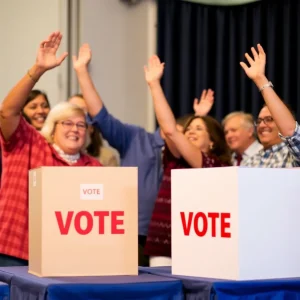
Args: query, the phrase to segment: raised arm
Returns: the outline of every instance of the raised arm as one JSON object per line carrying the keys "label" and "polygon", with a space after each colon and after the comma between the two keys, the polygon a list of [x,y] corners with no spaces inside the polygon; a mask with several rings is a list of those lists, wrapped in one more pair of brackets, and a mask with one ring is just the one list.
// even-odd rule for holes
{"label": "raised arm", "polygon": [[93,123],[101,132],[103,136],[108,142],[113,147],[119,151],[121,158],[124,156],[132,140],[141,128],[133,125],[128,125],[123,123],[108,113],[101,98],[96,89],[88,69],[88,66],[92,58],[92,52],[88,44],[83,44],[79,50],[78,56],[73,56],[73,66],[77,76],[83,97],[86,102],[90,116],[93,117]]}
{"label": "raised arm", "polygon": [[68,54],[66,53],[62,54],[59,58],[55,57],[63,35],[59,32],[54,32],[45,40],[41,42],[38,51],[35,64],[30,68],[28,72],[16,85],[9,93],[3,101],[0,110],[0,127],[5,140],[9,140],[17,128],[18,124],[19,124],[21,112],[29,94],[35,84],[43,74],[47,71],[60,65]]}
{"label": "raised arm", "polygon": [[147,83],[150,89],[153,100],[156,116],[161,129],[166,137],[166,142],[170,150],[175,157],[179,157],[181,156],[193,167],[202,167],[202,155],[200,150],[191,143],[187,139],[182,132],[178,131],[176,127],[176,121],[174,117],[173,113],[167,101],[161,86],[160,81],[163,74],[164,64],[160,62],[159,58],[155,55],[148,60],[148,65],[144,67],[145,77]]}
{"label": "raised arm", "polygon": [[94,118],[100,111],[103,107],[103,102],[95,87],[91,77],[88,70],[88,66],[90,62],[92,57],[92,53],[90,48],[88,44],[83,44],[79,50],[78,57],[74,55],[73,57],[73,66],[77,76],[82,94],[87,104],[89,113]]}
{"label": "raised arm", "polygon": [[259,44],[257,45],[258,53],[254,47],[251,48],[253,58],[246,52],[245,56],[250,66],[248,67],[245,62],[240,62],[241,67],[243,68],[246,74],[256,85],[261,92],[264,100],[278,128],[280,133],[284,136],[293,136],[295,129],[295,120],[293,116],[289,110],[273,89],[269,81],[265,75],[266,55],[262,46]]}
{"label": "raised arm", "polygon": [[193,108],[196,116],[206,116],[210,111],[214,103],[214,91],[210,89],[206,90],[205,88],[202,92],[201,96],[198,100],[197,98],[194,99]]}

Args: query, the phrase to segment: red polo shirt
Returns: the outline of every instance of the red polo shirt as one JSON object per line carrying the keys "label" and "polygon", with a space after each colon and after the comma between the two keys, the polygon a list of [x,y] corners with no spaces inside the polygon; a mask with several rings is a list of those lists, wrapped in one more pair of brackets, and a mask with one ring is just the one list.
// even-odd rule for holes
{"label": "red polo shirt", "polygon": [[[44,166],[68,166],[69,164],[60,158],[54,149],[39,132],[30,125],[21,117],[19,125],[9,141],[6,142],[1,135],[3,169],[2,174],[0,196],[0,253],[23,259],[28,260],[28,170]],[[71,166],[102,166],[97,160],[82,153],[77,163]]]}

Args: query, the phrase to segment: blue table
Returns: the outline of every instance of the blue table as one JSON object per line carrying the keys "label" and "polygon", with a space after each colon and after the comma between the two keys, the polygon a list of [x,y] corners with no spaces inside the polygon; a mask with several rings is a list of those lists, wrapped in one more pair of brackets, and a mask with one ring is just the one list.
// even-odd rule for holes
{"label": "blue table", "polygon": [[0,300],[9,300],[9,285],[5,283],[0,282]]}
{"label": "blue table", "polygon": [[187,300],[196,300],[211,299],[212,290],[214,279],[208,278],[204,278],[184,276],[172,275],[171,272],[171,267],[139,267],[139,271],[142,273],[145,273],[157,275],[180,280],[182,281],[185,296]]}
{"label": "blue table", "polygon": [[0,280],[10,285],[10,293],[11,299],[16,300],[26,299],[35,300],[53,300],[70,299],[74,300],[99,299],[103,300],[110,299],[138,299],[161,300],[167,299],[174,300],[183,300],[182,284],[180,280],[144,273],[137,276],[111,276],[89,277],[63,277],[41,278],[28,273],[28,267],[2,267],[0,270]]}
{"label": "blue table", "polygon": [[140,267],[139,269],[141,273],[153,274],[175,279],[180,279],[182,282],[185,295],[187,300],[209,299],[228,300],[236,299],[251,300],[277,300],[282,299],[287,300],[300,299],[300,278],[277,279],[269,280],[236,281],[207,278],[172,275],[171,272],[171,267]]}

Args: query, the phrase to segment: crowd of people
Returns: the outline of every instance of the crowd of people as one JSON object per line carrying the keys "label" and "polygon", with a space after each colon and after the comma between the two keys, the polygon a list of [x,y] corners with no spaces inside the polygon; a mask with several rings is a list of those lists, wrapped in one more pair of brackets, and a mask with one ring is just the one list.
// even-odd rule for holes
{"label": "crowd of people", "polygon": [[93,166],[97,167],[114,166],[138,166],[138,224],[139,266],[162,266],[171,265],[171,169],[224,167],[233,166],[283,168],[299,167],[300,163],[300,128],[291,111],[277,95],[272,84],[265,75],[266,55],[261,45],[251,48],[251,55],[245,54],[246,62],[239,63],[246,75],[255,83],[265,102],[257,118],[248,113],[236,111],[226,115],[221,124],[214,117],[208,115],[214,103],[214,93],[211,89],[204,90],[200,98],[194,100],[194,114],[175,119],[160,83],[164,70],[164,65],[156,55],[152,56],[144,68],[144,75],[152,96],[156,116],[159,126],[152,134],[141,127],[121,122],[108,112],[100,95],[96,89],[89,71],[88,66],[92,58],[92,53],[88,44],[82,44],[77,55],[72,57],[74,70],[80,86],[81,94],[74,95],[51,109],[47,94],[33,88],[39,79],[47,72],[61,65],[69,54],[65,53],[58,57],[57,52],[62,39],[61,32],[54,32],[46,39],[40,43],[36,60],[28,71],[6,96],[1,105],[0,112],[2,166],[0,200],[0,266],[28,265],[28,170],[43,166]]}

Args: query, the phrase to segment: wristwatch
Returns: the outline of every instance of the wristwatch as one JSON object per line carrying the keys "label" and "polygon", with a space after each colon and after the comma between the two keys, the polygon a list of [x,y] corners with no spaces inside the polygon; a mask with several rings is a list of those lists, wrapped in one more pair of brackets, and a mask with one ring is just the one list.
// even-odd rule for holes
{"label": "wristwatch", "polygon": [[271,81],[269,81],[269,82],[265,84],[261,87],[259,91],[262,92],[265,88],[269,87],[274,88],[274,87]]}

